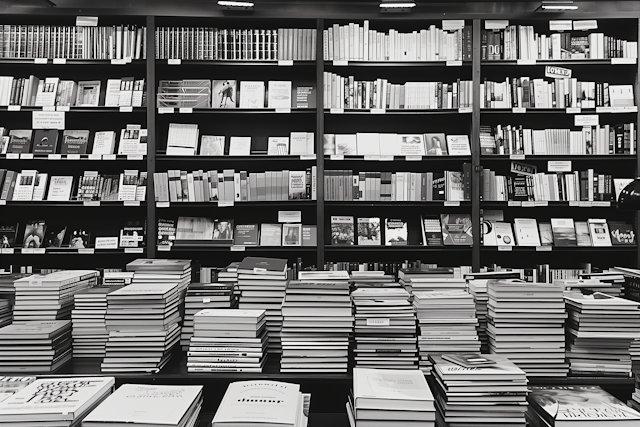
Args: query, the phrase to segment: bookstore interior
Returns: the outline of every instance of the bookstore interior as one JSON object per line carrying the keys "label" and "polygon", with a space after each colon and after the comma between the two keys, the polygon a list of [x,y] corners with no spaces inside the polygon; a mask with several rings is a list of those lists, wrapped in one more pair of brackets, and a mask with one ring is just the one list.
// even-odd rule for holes
{"label": "bookstore interior", "polygon": [[638,133],[640,1],[256,0],[252,1],[176,0],[21,0],[0,3],[0,426],[83,427],[467,427],[640,427],[640,177]]}

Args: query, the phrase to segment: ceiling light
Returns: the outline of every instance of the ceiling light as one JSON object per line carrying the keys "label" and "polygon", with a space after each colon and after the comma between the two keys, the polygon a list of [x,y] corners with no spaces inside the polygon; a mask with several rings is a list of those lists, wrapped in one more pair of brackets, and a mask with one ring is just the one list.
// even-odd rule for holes
{"label": "ceiling light", "polygon": [[536,11],[549,12],[559,12],[573,10],[578,10],[578,6],[573,4],[573,1],[563,0],[553,1],[555,0],[547,0],[543,1],[541,5]]}
{"label": "ceiling light", "polygon": [[405,13],[410,12],[412,8],[416,7],[416,2],[398,1],[383,1],[379,5],[381,13]]}

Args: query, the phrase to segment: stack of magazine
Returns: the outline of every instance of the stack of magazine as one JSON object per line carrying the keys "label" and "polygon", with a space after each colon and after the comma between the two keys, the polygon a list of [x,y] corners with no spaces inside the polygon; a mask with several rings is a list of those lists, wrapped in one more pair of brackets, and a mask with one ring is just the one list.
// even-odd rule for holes
{"label": "stack of magazine", "polygon": [[405,289],[398,286],[378,288],[361,288],[352,292],[352,300],[355,307],[355,347],[354,351],[356,367],[371,368],[406,369],[417,369],[418,357],[416,331],[416,318],[413,306],[409,301],[410,295]]}
{"label": "stack of magazine", "polygon": [[413,292],[413,303],[418,321],[420,335],[418,336],[419,362],[420,369],[426,374],[431,374],[431,363],[428,355],[461,352],[480,352],[480,345],[476,329],[477,323],[474,300],[471,295],[465,291],[457,291],[429,292]]}

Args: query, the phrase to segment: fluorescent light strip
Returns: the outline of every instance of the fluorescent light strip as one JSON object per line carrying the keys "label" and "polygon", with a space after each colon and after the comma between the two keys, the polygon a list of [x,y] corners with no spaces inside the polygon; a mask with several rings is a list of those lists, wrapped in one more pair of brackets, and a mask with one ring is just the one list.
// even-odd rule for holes
{"label": "fluorescent light strip", "polygon": [[578,10],[578,6],[576,5],[541,5],[542,9],[547,10]]}
{"label": "fluorescent light strip", "polygon": [[412,8],[416,6],[416,2],[409,2],[405,3],[380,3],[380,8]]}
{"label": "fluorescent light strip", "polygon": [[254,7],[254,3],[253,2],[233,1],[227,1],[221,0],[217,2],[219,6],[234,7]]}

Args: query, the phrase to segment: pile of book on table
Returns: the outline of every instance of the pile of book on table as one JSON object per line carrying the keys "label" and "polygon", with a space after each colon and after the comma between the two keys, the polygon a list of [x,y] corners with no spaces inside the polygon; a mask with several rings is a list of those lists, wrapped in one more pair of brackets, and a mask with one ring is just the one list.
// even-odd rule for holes
{"label": "pile of book on table", "polygon": [[182,386],[123,384],[86,417],[81,427],[183,427],[196,426],[202,405],[202,386]]}
{"label": "pile of book on table", "polygon": [[355,344],[354,353],[356,366],[366,368],[409,369],[416,369],[418,360],[416,329],[416,319],[414,309],[409,300],[410,296],[408,292],[400,286],[376,288],[370,287],[356,289],[352,294],[352,300],[355,307]]}
{"label": "pile of book on table", "polygon": [[408,427],[413,426],[430,427],[435,425],[436,414],[433,395],[422,372],[418,370],[402,370],[354,368],[353,373],[353,390],[346,407],[351,427],[366,426],[381,426]]}
{"label": "pile of book on table", "polygon": [[27,386],[36,380],[36,376],[4,376],[0,378],[0,403]]}
{"label": "pile of book on table", "polygon": [[609,375],[629,377],[632,371],[630,351],[631,344],[640,333],[640,303],[599,293],[595,293],[591,295],[582,295],[564,296],[569,317],[566,328],[566,334],[571,373],[579,375],[591,375],[602,373]]}
{"label": "pile of book on table", "polygon": [[72,354],[71,322],[67,320],[55,320],[53,321],[31,321],[17,324],[13,324],[0,328],[0,372],[9,373],[23,372],[34,373],[40,373],[53,372],[71,360]]}
{"label": "pile of book on table", "polygon": [[401,269],[398,273],[399,282],[408,292],[427,291],[435,291],[462,290],[466,289],[466,283],[465,279],[455,276],[453,269],[442,267],[428,269],[414,268]]}
{"label": "pile of book on table", "polygon": [[635,380],[635,390],[633,394],[632,395],[632,399],[628,400],[628,401],[629,406],[640,412],[640,373],[635,372],[637,373],[634,374]]}
{"label": "pile of book on table", "polygon": [[506,280],[492,280],[488,282],[489,304],[489,320],[488,331],[490,352],[505,356],[526,372],[528,376],[566,376],[569,368],[565,358],[565,339],[564,324],[566,316],[563,293],[564,288],[555,284],[525,282],[513,279]]}
{"label": "pile of book on table", "polygon": [[107,397],[111,394],[116,380],[111,377],[75,377],[73,378],[50,378],[38,379],[0,403],[0,425],[5,425],[31,427],[40,425],[45,426],[80,426],[83,419],[88,414]]}
{"label": "pile of book on table", "polygon": [[237,310],[211,309],[199,311],[194,317],[194,331],[188,352],[187,367],[188,372],[262,372],[263,367],[266,360],[266,351],[269,339],[266,327],[266,318],[264,310]]}
{"label": "pile of book on table", "polygon": [[640,423],[640,413],[624,404],[616,398],[603,390],[598,386],[532,386],[528,396],[529,408],[526,414],[527,421],[531,427],[591,426],[604,427],[637,427]]}
{"label": "pile of book on table", "polygon": [[171,349],[178,343],[180,337],[179,290],[177,283],[134,283],[107,294],[107,304],[106,325],[109,335],[106,345],[106,354],[101,366],[102,372],[157,372],[168,362],[172,355]]}
{"label": "pile of book on table", "polygon": [[201,310],[210,309],[228,309],[237,307],[237,300],[234,294],[234,285],[229,283],[190,283],[185,298],[185,308],[180,343],[182,349],[187,351],[193,332],[194,315]]}
{"label": "pile of book on table", "polygon": [[428,356],[435,354],[462,352],[479,353],[480,347],[476,328],[477,324],[474,299],[470,294],[463,290],[456,290],[452,291],[432,292],[413,292],[413,304],[415,308],[419,326],[418,346],[419,352],[419,367],[426,374],[430,374],[432,366]]}
{"label": "pile of book on table", "polygon": [[449,425],[466,426],[484,425],[494,427],[506,426],[513,427],[525,427],[525,413],[527,409],[527,378],[525,372],[501,355],[459,354],[449,354],[440,356],[432,356],[435,377],[438,426],[445,426]]}
{"label": "pile of book on table", "polygon": [[18,279],[14,283],[16,293],[15,297],[14,318],[15,322],[49,320],[70,319],[74,301],[74,294],[96,285],[99,277],[99,272],[91,270],[68,270],[59,271],[44,275],[36,274]]}
{"label": "pile of book on table", "polygon": [[[283,353],[281,361],[281,372],[347,372],[349,344],[350,336],[353,330],[353,319],[347,272],[302,271],[299,275],[299,280],[288,282],[285,299],[282,308],[283,318],[282,339]],[[344,280],[335,280],[336,275],[340,276]]]}
{"label": "pile of book on table", "polygon": [[266,325],[269,336],[268,354],[274,353],[278,354],[282,352],[281,333],[283,319],[282,314],[282,305],[287,284],[287,260],[270,258],[254,257],[245,257],[238,267],[238,282],[241,295],[238,308],[242,310],[266,310]]}
{"label": "pile of book on table", "polygon": [[300,392],[299,385],[281,382],[269,381],[242,381],[229,384],[221,403],[212,421],[211,427],[260,427],[267,426],[290,427],[307,427],[310,402],[311,395]]}
{"label": "pile of book on table", "polygon": [[71,315],[72,321],[73,356],[80,358],[95,357],[104,358],[106,349],[106,344],[109,334],[106,327],[107,299],[107,294],[122,287],[123,286],[97,286],[78,293],[74,295],[74,308]]}
{"label": "pile of book on table", "polygon": [[154,283],[159,284],[177,284],[179,295],[179,306],[181,311],[184,306],[184,302],[186,291],[191,281],[191,260],[169,259],[137,259],[127,264],[127,271],[135,273],[134,274],[131,284],[150,284]]}

